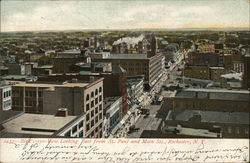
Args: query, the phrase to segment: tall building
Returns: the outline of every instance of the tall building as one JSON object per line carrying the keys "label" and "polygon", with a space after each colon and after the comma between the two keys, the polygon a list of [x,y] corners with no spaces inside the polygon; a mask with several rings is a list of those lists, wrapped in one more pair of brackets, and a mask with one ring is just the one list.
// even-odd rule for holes
{"label": "tall building", "polygon": [[244,57],[244,64],[243,79],[243,88],[248,89],[250,88],[250,74],[249,76],[250,72],[250,54],[248,51],[248,55],[247,53]]}
{"label": "tall building", "polygon": [[[75,80],[70,82],[44,83],[46,82],[40,83],[20,83],[12,86],[13,92],[12,101],[13,99],[13,110],[24,111],[28,113],[41,113],[54,114],[58,108],[65,107],[68,109],[69,115],[78,115],[86,110],[86,102],[93,99],[93,92],[95,92],[101,96],[100,100],[102,100],[103,78],[91,81],[79,82]],[[85,100],[88,96],[89,100]]]}
{"label": "tall building", "polygon": [[90,137],[96,138],[100,138],[102,134],[101,135],[99,131],[95,133],[93,132],[88,132],[86,125],[86,118],[84,113],[77,116],[73,116],[67,115],[67,110],[62,108],[57,111],[62,113],[54,115],[38,114],[34,114],[14,112],[13,113],[1,112],[1,116],[5,118],[1,122],[2,127],[0,131],[1,138],[21,138],[25,137],[34,138],[46,138],[50,137],[55,138],[65,137],[92,138]]}
{"label": "tall building", "polygon": [[198,110],[217,111],[238,112],[249,112],[249,91],[245,90],[235,90],[213,89],[197,89],[189,88],[178,92],[174,98],[172,98],[173,102],[173,108],[176,109],[189,109]]}
{"label": "tall building", "polygon": [[176,93],[175,97],[170,98],[172,101],[172,106],[165,111],[169,113],[167,114],[165,121],[161,131],[168,135],[165,137],[180,137],[184,138],[189,137],[212,137],[235,138],[245,138],[249,137],[249,91],[244,90],[240,90],[206,89],[185,89]]}
{"label": "tall building", "polygon": [[120,97],[106,97],[104,100],[104,136],[109,138],[110,134],[114,134],[117,130],[118,128],[118,124],[122,118],[121,117],[122,102],[122,98]]}
{"label": "tall building", "polygon": [[91,73],[91,72],[87,74],[75,74],[55,75],[51,75],[47,76],[39,77],[38,81],[44,82],[47,81],[51,82],[55,81],[62,82],[68,80],[76,79],[80,81],[82,81],[86,80],[90,78],[100,77],[104,78],[103,83],[103,94],[104,98],[106,97],[121,96],[122,98],[122,107],[121,112],[122,118],[127,112],[128,106],[127,102],[127,98],[126,79],[126,71],[122,68],[119,66],[115,68],[114,68],[112,72],[100,73]]}
{"label": "tall building", "polygon": [[72,65],[73,67],[76,63],[83,62],[88,63],[90,62],[90,58],[89,57],[85,55],[85,51],[84,50],[75,49],[71,50],[67,50],[56,54],[58,55],[52,59],[53,61],[53,73],[68,73],[72,71]]}
{"label": "tall building", "polygon": [[144,84],[148,89],[152,87],[162,75],[165,63],[165,58],[161,54],[157,54],[149,58],[148,58],[146,54],[110,54],[110,56],[106,58],[102,59],[96,59],[96,61],[103,62],[111,62],[112,64],[112,68],[115,68],[119,66],[126,70],[127,76],[145,75],[144,76]]}
{"label": "tall building", "polygon": [[11,86],[7,85],[0,85],[0,111],[4,111],[9,110],[12,108],[12,101],[11,97],[12,95],[12,91]]}

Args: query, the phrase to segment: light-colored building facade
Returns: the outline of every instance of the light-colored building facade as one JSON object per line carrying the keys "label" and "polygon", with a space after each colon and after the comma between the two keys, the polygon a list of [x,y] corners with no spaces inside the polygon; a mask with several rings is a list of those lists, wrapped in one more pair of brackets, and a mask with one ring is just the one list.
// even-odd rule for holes
{"label": "light-colored building facade", "polygon": [[128,102],[130,105],[137,104],[135,103],[139,104],[142,100],[143,93],[144,89],[143,83],[144,79],[144,76],[129,76],[131,77],[127,77],[127,88],[128,98]]}
{"label": "light-colored building facade", "polygon": [[84,135],[91,137],[99,138],[102,137],[103,131],[103,78],[99,78],[99,79],[83,83],[75,81],[69,82],[65,82],[60,84],[42,83],[24,83],[13,86],[14,93],[13,100],[14,106],[14,110],[24,111],[28,113],[40,113],[44,114],[55,115],[59,108],[67,108],[67,113],[71,116],[77,116],[85,112],[85,121],[84,128],[85,130]]}
{"label": "light-colored building facade", "polygon": [[12,95],[12,91],[11,86],[7,85],[0,85],[0,110],[4,111],[9,110],[12,108],[12,101],[11,97]]}
{"label": "light-colored building facade", "polygon": [[116,126],[120,122],[121,118],[122,100],[122,98],[120,97],[106,97],[104,100],[104,137],[109,137],[111,133],[115,133],[117,131],[114,131]]}
{"label": "light-colored building facade", "polygon": [[13,117],[7,121],[6,121],[2,124],[3,128],[0,132],[3,138],[4,137],[12,137],[16,138],[21,137],[77,137],[82,138],[87,137],[84,125],[85,123],[85,114],[82,114],[78,116],[60,115],[33,114],[25,113]]}

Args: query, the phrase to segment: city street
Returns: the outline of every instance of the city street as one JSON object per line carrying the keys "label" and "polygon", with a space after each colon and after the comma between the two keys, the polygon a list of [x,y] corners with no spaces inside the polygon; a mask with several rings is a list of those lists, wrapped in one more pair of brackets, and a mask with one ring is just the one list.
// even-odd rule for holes
{"label": "city street", "polygon": [[162,119],[156,118],[157,112],[160,108],[160,105],[149,105],[145,107],[150,110],[150,112],[148,116],[146,118],[146,115],[141,115],[137,121],[135,125],[135,129],[136,128],[140,129],[138,131],[134,131],[126,136],[128,137],[126,138],[139,138],[143,131],[144,130],[155,130],[159,125]]}
{"label": "city street", "polygon": [[[144,130],[157,130],[160,126],[163,117],[165,116],[160,116],[158,115],[162,114],[161,105],[154,105],[150,104],[145,106],[146,107],[144,108],[149,110],[149,115],[141,115],[137,121],[135,123],[135,129],[137,130],[133,130],[129,133],[125,134],[127,138],[139,138]],[[181,77],[181,71],[178,71],[183,68],[183,63],[180,57],[180,60],[174,64],[172,65],[171,69],[167,70],[164,70],[162,77],[160,79],[151,90],[150,93],[151,97],[152,97],[150,101],[152,101],[156,96],[157,95],[162,95],[165,97],[169,97],[173,96],[175,92],[171,91],[165,91],[161,92],[160,90],[161,90],[163,85],[173,84],[177,84],[178,82],[177,77]]]}

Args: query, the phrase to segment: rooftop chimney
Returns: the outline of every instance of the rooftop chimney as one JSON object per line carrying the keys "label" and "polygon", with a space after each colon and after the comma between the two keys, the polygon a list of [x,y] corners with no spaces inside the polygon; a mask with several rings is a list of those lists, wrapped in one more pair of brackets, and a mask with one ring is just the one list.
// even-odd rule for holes
{"label": "rooftop chimney", "polygon": [[95,77],[94,76],[90,76],[89,78],[89,82],[92,83],[95,81]]}
{"label": "rooftop chimney", "polygon": [[66,108],[59,108],[56,114],[56,116],[61,117],[67,117],[68,115],[68,109]]}
{"label": "rooftop chimney", "polygon": [[194,111],[193,116],[188,120],[194,122],[199,122],[200,124],[201,120],[201,114],[199,112],[195,112]]}

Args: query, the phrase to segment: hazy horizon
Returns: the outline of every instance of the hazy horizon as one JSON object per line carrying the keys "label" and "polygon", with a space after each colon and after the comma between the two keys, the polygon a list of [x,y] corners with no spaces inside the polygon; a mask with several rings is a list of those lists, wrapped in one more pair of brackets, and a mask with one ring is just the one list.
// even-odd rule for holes
{"label": "hazy horizon", "polygon": [[144,0],[131,1],[125,0],[114,1],[110,0],[98,1],[99,0],[91,1],[84,0],[82,1],[67,1],[63,0],[53,1],[11,1],[3,0],[1,3],[1,32],[19,32],[52,31],[57,31],[104,30],[174,30],[197,29],[202,30],[245,29],[249,28],[249,0],[223,0],[219,1],[211,0],[188,0],[167,1],[159,0],[154,1]]}

